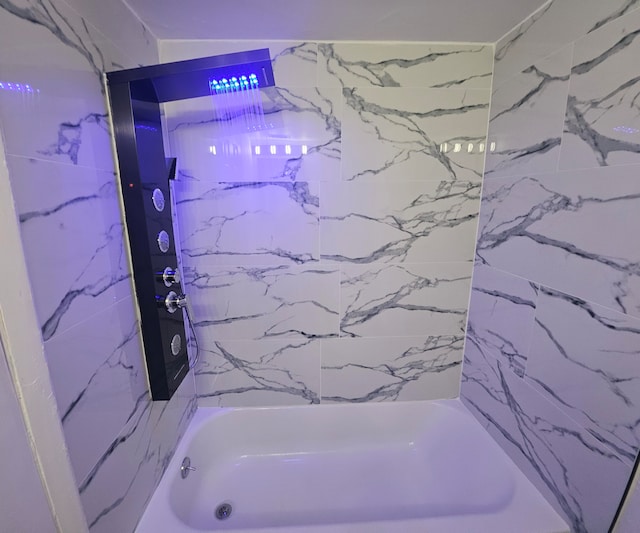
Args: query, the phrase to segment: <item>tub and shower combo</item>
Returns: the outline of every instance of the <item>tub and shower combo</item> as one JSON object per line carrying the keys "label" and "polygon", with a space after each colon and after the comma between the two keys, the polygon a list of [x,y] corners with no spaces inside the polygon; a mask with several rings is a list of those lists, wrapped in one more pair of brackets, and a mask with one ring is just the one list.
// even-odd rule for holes
{"label": "tub and shower combo", "polygon": [[312,533],[406,533],[569,533],[569,528],[458,399],[441,401],[263,408],[199,408],[138,527],[137,533],[190,533],[220,531],[243,533],[307,532]]}
{"label": "tub and shower combo", "polygon": [[[317,533],[422,532],[567,533],[568,527],[458,399],[437,401],[260,408],[199,408],[136,529],[138,533],[191,533],[215,531]],[[187,304],[178,273],[173,224],[169,184],[176,172],[176,161],[164,158],[160,103],[218,93],[247,93],[275,83],[268,49],[109,73],[108,86],[117,148],[119,168],[142,329],[150,391],[154,400],[169,400],[193,365],[187,353],[187,334],[181,308]]]}

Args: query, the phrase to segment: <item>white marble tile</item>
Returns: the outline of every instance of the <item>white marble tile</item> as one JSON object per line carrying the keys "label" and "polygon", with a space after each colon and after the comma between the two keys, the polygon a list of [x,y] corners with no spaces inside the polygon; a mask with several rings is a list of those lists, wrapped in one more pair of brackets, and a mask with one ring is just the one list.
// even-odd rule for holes
{"label": "white marble tile", "polygon": [[99,460],[79,487],[90,533],[132,532],[141,516],[172,456],[196,408],[194,381],[191,372],[185,379],[169,402],[141,402],[122,431],[105,448]]}
{"label": "white marble tile", "polygon": [[351,338],[330,339],[322,340],[322,402],[354,402],[439,399],[457,397],[459,390],[463,340],[462,335],[442,335],[425,337]]}
{"label": "white marble tile", "polygon": [[459,335],[464,331],[470,284],[472,263],[399,264],[395,265],[341,265],[340,320],[340,335],[348,337],[410,336],[425,335]]}
{"label": "white marble tile", "polygon": [[471,261],[476,237],[476,226],[479,207],[480,184],[476,182],[464,182],[453,181],[404,182],[400,188],[394,182],[343,182],[321,184],[320,252],[322,261],[363,263],[384,262]]}
{"label": "white marble tile", "polygon": [[260,102],[252,107],[242,96],[232,101],[222,96],[203,97],[165,105],[171,152],[176,158],[183,174],[201,181],[212,179],[219,181],[314,181],[338,179],[340,170],[342,97],[339,88],[275,88],[261,89],[253,101]]}
{"label": "white marble tile", "polygon": [[357,87],[377,86],[382,87],[415,87],[448,88],[464,87],[475,88],[489,88],[491,83],[492,61],[492,46],[479,44],[388,43],[351,43],[322,43],[318,45],[318,86]]}
{"label": "white marble tile", "polygon": [[483,169],[484,154],[479,146],[485,141],[490,93],[485,89],[425,89],[394,87],[366,87],[355,89],[344,88],[343,93],[344,97],[342,177],[346,180],[378,179],[398,181],[407,180],[479,180]]}
{"label": "white marble tile", "polygon": [[339,274],[337,270],[317,265],[301,266],[211,267],[205,256],[204,260],[196,259],[189,264],[185,261],[186,288],[192,299],[197,331],[206,331],[206,335],[222,341],[244,339],[265,340],[281,338],[309,339],[338,336]]}
{"label": "white marble tile", "polygon": [[127,298],[61,334],[55,336],[45,344],[46,357],[73,469],[78,483],[83,480],[138,407],[139,402],[146,402],[148,398],[143,356],[139,342],[139,326],[136,318],[132,298]]}
{"label": "white marble tile", "polygon": [[510,371],[506,363],[478,351],[472,343],[467,342],[463,367],[461,398],[513,460],[569,524],[573,532],[585,533],[608,530],[624,491],[631,469],[621,458],[541,396],[525,382]]}
{"label": "white marble tile", "polygon": [[319,261],[319,209],[318,184],[302,182],[208,183],[206,192],[193,191],[192,182],[186,181],[176,188],[177,214],[180,221],[181,247],[185,265],[196,258],[210,266],[233,265],[259,265],[298,264]]}
{"label": "white marble tile", "polygon": [[478,241],[476,252],[478,261],[605,306],[635,316],[640,316],[640,274],[637,265],[640,260],[640,242],[629,237],[629,228],[640,227],[640,185],[637,178],[638,166],[619,166],[541,175],[531,177],[487,180],[484,185]]}
{"label": "white marble tile", "polygon": [[35,297],[35,304],[44,340],[131,294],[130,279],[123,241],[123,225],[119,208],[117,186],[114,175],[110,172],[81,167],[11,156],[8,160],[13,191],[18,212],[27,266]]}
{"label": "white marble tile", "polygon": [[484,178],[499,177],[553,171],[557,169],[566,105],[572,54],[572,46],[570,45],[549,56],[536,62],[497,87],[492,96],[488,143],[495,143],[495,150],[487,152]]}
{"label": "white marble tile", "polygon": [[294,338],[290,339],[250,341],[244,340],[218,340],[218,336],[210,330],[200,334],[200,327],[198,333],[204,341],[199,363],[196,369],[196,383],[199,405],[231,407],[279,405],[290,405],[319,403],[320,391],[320,342],[316,340]]}
{"label": "white marble tile", "polygon": [[158,46],[155,38],[148,29],[126,5],[122,0],[107,2],[99,0],[64,0],[86,20],[94,26],[104,35],[112,40],[127,56],[134,55],[130,59],[133,64],[122,66],[126,68],[133,68],[137,66],[158,64]]}
{"label": "white marble tile", "polygon": [[507,363],[513,372],[522,377],[524,373],[532,334],[538,291],[538,286],[524,279],[516,277],[478,263],[474,268],[467,330],[468,342],[473,342],[476,348]]}
{"label": "white marble tile", "polygon": [[5,133],[5,148],[7,153],[112,170],[114,166],[102,84],[102,71],[113,66],[110,57],[114,53],[112,44],[101,34],[64,3],[44,1],[21,6],[8,2],[0,7],[0,25],[4,29],[0,35],[0,62],[2,69],[0,77],[0,122]]}
{"label": "white marble tile", "polygon": [[496,43],[494,71],[494,88],[498,85],[535,62],[588,33],[594,31],[619,17],[631,12],[640,7],[640,0],[608,0],[604,2],[600,0],[553,0],[517,26]]}
{"label": "white marble tile", "polygon": [[637,102],[640,89],[640,80],[638,76],[637,59],[640,52],[640,9],[614,21],[577,41],[575,47],[560,160],[560,169],[640,163],[640,107]]}
{"label": "white marble tile", "polygon": [[541,286],[533,338],[526,374],[527,378],[540,392],[602,443],[615,450],[618,455],[632,465],[640,447],[640,430],[638,426],[638,407],[640,403],[640,320],[624,315]]}
{"label": "white marble tile", "polygon": [[159,44],[161,59],[163,63],[210,56],[264,48],[269,48],[276,85],[280,87],[316,87],[317,43],[311,42],[264,40],[257,41],[245,40],[240,41],[192,40],[162,40]]}

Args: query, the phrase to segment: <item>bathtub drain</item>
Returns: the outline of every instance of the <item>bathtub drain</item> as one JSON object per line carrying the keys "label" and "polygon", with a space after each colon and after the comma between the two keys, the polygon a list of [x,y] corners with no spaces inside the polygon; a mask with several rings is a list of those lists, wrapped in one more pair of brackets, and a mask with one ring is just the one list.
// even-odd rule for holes
{"label": "bathtub drain", "polygon": [[221,520],[225,520],[230,517],[232,512],[232,508],[231,504],[227,503],[221,503],[216,509],[215,514],[217,519]]}

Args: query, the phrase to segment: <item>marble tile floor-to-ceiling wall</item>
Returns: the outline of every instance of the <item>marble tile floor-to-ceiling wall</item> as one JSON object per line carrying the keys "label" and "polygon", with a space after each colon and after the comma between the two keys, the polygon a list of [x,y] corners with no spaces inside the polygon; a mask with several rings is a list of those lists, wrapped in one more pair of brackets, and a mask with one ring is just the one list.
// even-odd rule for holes
{"label": "marble tile floor-to-ceiling wall", "polygon": [[[201,99],[166,107],[168,138],[179,163],[178,204],[187,287],[194,301],[202,354],[196,378],[200,405],[248,405],[426,399],[457,396],[484,157],[493,48],[487,45],[166,41],[161,46],[161,60],[168,61],[270,46],[279,86],[263,91],[263,116],[229,118],[236,108]],[[497,44],[489,140],[497,146],[487,159],[462,386],[462,399],[577,531],[606,531],[638,453],[636,336],[640,334],[636,251],[632,239],[620,239],[636,221],[638,153],[637,56],[640,0],[553,0]],[[193,382],[189,380],[171,403],[150,403],[146,394],[130,280],[123,244],[101,71],[157,62],[156,42],[122,4],[55,0],[0,1],[0,120],[35,304],[73,470],[91,532],[132,531],[195,407]]]}
{"label": "marble tile floor-to-ceiling wall", "polygon": [[566,518],[575,532],[605,532],[610,527],[639,451],[640,355],[640,249],[633,233],[640,224],[640,112],[639,102],[640,2],[618,0],[609,2],[552,0],[499,41],[496,46],[492,102],[488,142],[495,142],[496,150],[487,154],[461,391],[461,397],[524,472]]}
{"label": "marble tile floor-to-ceiling wall", "polygon": [[484,156],[493,46],[480,44],[455,45],[362,43],[161,41],[161,61],[166,62],[269,46],[273,58],[277,86],[262,90],[263,119],[241,112],[223,97],[207,97],[165,106],[168,143],[178,160],[177,204],[186,287],[192,297],[201,352],[195,380],[200,405],[232,406],[426,399],[457,397]]}
{"label": "marble tile floor-to-ceiling wall", "polygon": [[0,6],[0,126],[4,139],[10,181],[18,213],[24,252],[50,375],[70,459],[88,525],[92,532],[132,531],[156,485],[195,406],[194,379],[188,379],[172,402],[149,402],[127,256],[125,249],[102,72],[158,62],[156,40],[123,3],[50,0],[0,1]]}

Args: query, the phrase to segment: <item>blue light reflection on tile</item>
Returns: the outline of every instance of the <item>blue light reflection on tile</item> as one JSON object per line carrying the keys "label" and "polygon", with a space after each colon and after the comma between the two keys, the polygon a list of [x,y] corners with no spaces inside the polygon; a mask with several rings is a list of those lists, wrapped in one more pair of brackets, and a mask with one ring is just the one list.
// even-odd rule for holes
{"label": "blue light reflection on tile", "polygon": [[15,92],[18,92],[26,94],[39,94],[41,90],[34,88],[28,84],[16,83],[14,82],[0,81],[0,90]]}

